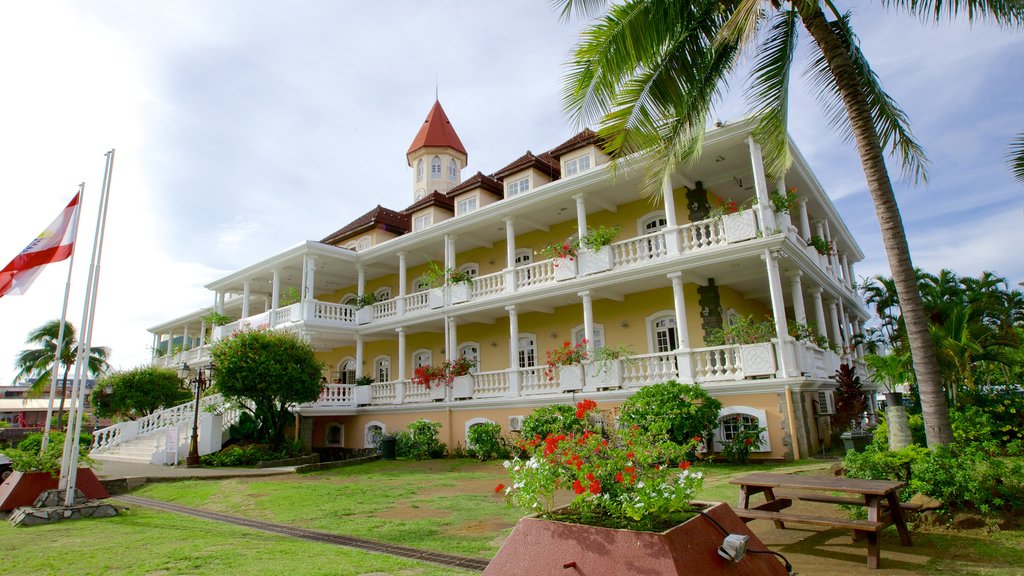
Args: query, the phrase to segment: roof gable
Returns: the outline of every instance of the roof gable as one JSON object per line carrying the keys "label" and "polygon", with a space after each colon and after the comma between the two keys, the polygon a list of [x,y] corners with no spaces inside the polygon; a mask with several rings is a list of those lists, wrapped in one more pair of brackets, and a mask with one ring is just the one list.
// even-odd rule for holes
{"label": "roof gable", "polygon": [[357,234],[373,228],[381,228],[399,234],[407,233],[410,229],[410,220],[408,215],[377,205],[374,209],[354,220],[342,228],[324,238],[321,242],[327,244],[336,244]]}
{"label": "roof gable", "polygon": [[454,149],[464,155],[468,155],[455,130],[438,101],[432,107],[407,152],[407,156],[422,147],[445,147]]}

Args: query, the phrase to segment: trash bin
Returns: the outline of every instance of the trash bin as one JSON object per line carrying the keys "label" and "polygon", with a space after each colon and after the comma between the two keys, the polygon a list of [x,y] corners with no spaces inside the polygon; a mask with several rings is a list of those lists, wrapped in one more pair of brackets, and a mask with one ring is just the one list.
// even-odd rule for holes
{"label": "trash bin", "polygon": [[397,439],[393,436],[385,436],[380,440],[382,459],[387,460],[397,460]]}

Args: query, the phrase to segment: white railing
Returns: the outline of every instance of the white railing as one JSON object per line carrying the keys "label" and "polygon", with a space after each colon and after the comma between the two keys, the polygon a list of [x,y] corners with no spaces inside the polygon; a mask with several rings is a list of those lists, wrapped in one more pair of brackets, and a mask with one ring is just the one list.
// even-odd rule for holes
{"label": "white railing", "polygon": [[428,291],[424,290],[425,291],[418,292],[405,296],[406,299],[405,304],[405,310],[407,313],[426,309],[428,308]]}
{"label": "white railing", "polygon": [[686,252],[726,244],[726,237],[724,231],[724,226],[721,219],[708,219],[684,225],[679,227],[681,251]]}
{"label": "white railing", "polygon": [[534,287],[554,282],[554,259],[545,260],[515,268],[516,278],[517,289]]}
{"label": "white railing", "polygon": [[381,383],[375,383],[371,384],[371,404],[375,405],[382,404],[393,404],[397,402],[397,389],[396,382],[385,382]]}
{"label": "white railing", "polygon": [[410,382],[406,384],[405,403],[411,403],[430,402],[430,390],[422,384],[417,384]]}
{"label": "white railing", "polygon": [[355,316],[356,310],[353,306],[335,303],[325,302],[313,300],[313,320],[331,321],[345,323],[355,323]]}
{"label": "white railing", "polygon": [[727,345],[696,349],[692,350],[692,355],[694,367],[694,376],[697,381],[714,381],[743,380],[742,364],[739,352],[739,346],[733,345]]}
{"label": "white railing", "polygon": [[503,293],[505,290],[505,282],[506,274],[503,271],[491,274],[474,278],[471,295],[471,299],[481,298]]}
{"label": "white railing", "polygon": [[397,308],[397,299],[390,299],[384,301],[375,303],[372,305],[373,309],[373,319],[382,319],[397,316],[398,311]]}
{"label": "white railing", "polygon": [[299,303],[295,303],[288,306],[274,310],[271,314],[270,323],[272,327],[275,327],[292,321],[293,314],[293,310],[297,309],[300,305]]}
{"label": "white railing", "polygon": [[323,387],[319,399],[315,402],[320,405],[343,406],[355,406],[354,390],[355,386],[350,384],[328,384]]}
{"label": "white railing", "polygon": [[473,397],[499,397],[508,395],[509,389],[508,373],[505,369],[500,371],[480,372],[473,374],[474,385],[473,392]]}
{"label": "white railing", "polygon": [[677,362],[675,353],[654,353],[633,356],[623,362],[623,387],[638,387],[667,381],[678,378]]}
{"label": "white railing", "polygon": [[528,368],[521,368],[519,371],[521,394],[526,395],[559,393],[559,384],[557,380],[550,380],[544,375],[545,366],[539,366]]}
{"label": "white railing", "polygon": [[668,255],[667,246],[664,231],[647,235],[616,242],[610,245],[612,252],[612,267],[617,268],[635,265]]}
{"label": "white railing", "polygon": [[[194,413],[194,400],[186,403],[158,411],[134,421],[122,422],[94,432],[93,451],[99,451],[106,450],[114,447],[121,443],[185,422],[191,423]],[[223,397],[218,393],[201,398],[200,410],[213,406],[223,405]]]}

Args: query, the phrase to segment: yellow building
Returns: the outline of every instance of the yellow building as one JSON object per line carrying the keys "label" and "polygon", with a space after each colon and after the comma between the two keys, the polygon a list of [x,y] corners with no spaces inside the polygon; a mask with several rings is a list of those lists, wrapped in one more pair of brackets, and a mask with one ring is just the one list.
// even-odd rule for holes
{"label": "yellow building", "polygon": [[[671,379],[699,383],[725,405],[715,442],[732,435],[736,415],[766,428],[761,456],[782,459],[817,453],[828,434],[827,414],[832,406],[833,375],[841,360],[861,367],[861,351],[851,342],[869,316],[853,285],[853,267],[864,255],[794,144],[794,164],[783,182],[767,182],[751,119],[710,130],[700,160],[673,173],[654,200],[639,195],[645,169],[642,159],[620,163],[614,171],[595,134],[588,129],[541,155],[528,152],[503,168],[462,179],[469,157],[440,104],[435,102],[407,153],[412,179],[411,205],[403,209],[375,208],[320,241],[308,241],[247,266],[208,285],[215,294],[215,310],[236,320],[212,330],[214,340],[250,326],[293,331],[316,347],[328,381],[320,401],[299,407],[301,437],[314,447],[371,447],[377,433],[397,431],[419,417],[442,423],[441,441],[464,446],[470,426],[490,420],[514,435],[523,417],[539,406],[590,398],[611,413],[638,388]],[[203,363],[208,356],[206,309],[152,328],[158,364]],[[545,352],[586,340],[590,349],[628,347],[629,358],[569,367],[545,376]],[[774,320],[776,328],[768,341],[747,345],[709,345],[708,334],[748,316]],[[435,365],[458,358],[473,360],[473,373],[446,386],[425,387],[412,381],[416,366]],[[612,243],[597,251],[581,248],[573,259],[553,259],[544,248],[574,242],[594,228],[620,227]],[[471,276],[472,283],[432,285],[429,264]],[[798,197],[788,212],[777,212],[770,196],[794,188]],[[794,339],[787,326],[793,322],[812,326],[812,338]],[[832,247],[822,255],[808,243]],[[368,376],[374,383],[356,387],[356,381]]]}

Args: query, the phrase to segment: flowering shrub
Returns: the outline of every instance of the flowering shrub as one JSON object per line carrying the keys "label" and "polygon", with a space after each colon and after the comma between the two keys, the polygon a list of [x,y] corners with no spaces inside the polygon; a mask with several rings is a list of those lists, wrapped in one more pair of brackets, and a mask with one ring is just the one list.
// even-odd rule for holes
{"label": "flowering shrub", "polygon": [[[503,464],[510,474],[511,486],[499,485],[497,491],[503,490],[510,504],[540,513],[544,516],[603,526],[641,530],[662,530],[681,521],[690,507],[689,502],[702,485],[702,474],[689,470],[690,463],[683,458],[686,448],[671,442],[663,435],[649,434],[634,426],[606,437],[588,430],[580,434],[550,434],[544,438],[537,436],[520,446],[529,456],[524,459],[517,458]],[[557,490],[569,490],[576,495],[567,512],[556,512],[554,501]],[[596,409],[596,403],[585,400],[577,404],[576,419],[583,421]]]}
{"label": "flowering shrub", "polygon": [[420,366],[415,368],[412,380],[413,384],[420,384],[429,389],[434,386],[451,385],[454,378],[460,376],[468,375],[475,364],[474,361],[464,358],[459,358],[455,360],[446,362],[439,366]]}
{"label": "flowering shrub", "polygon": [[565,341],[561,347],[546,352],[546,367],[544,371],[545,376],[550,382],[557,378],[559,366],[565,366],[578,365],[589,359],[587,348],[588,340],[584,338],[574,346],[569,341]]}
{"label": "flowering shrub", "polygon": [[431,458],[440,458],[444,456],[447,446],[439,440],[440,423],[421,418],[409,424],[408,431],[396,433],[396,449],[398,457],[405,457],[419,460]]}
{"label": "flowering shrub", "polygon": [[576,257],[580,244],[578,240],[566,240],[565,242],[546,246],[540,253],[549,258],[565,258],[572,260]]}
{"label": "flowering shrub", "polygon": [[789,214],[792,209],[795,205],[798,198],[796,187],[789,187],[785,193],[781,193],[776,191],[770,193],[769,198],[776,212]]}
{"label": "flowering shrub", "polygon": [[581,434],[588,430],[596,432],[596,428],[588,419],[578,419],[575,414],[576,410],[575,406],[564,404],[554,404],[541,407],[535,410],[524,419],[521,431],[522,438],[547,437],[554,434]]}

